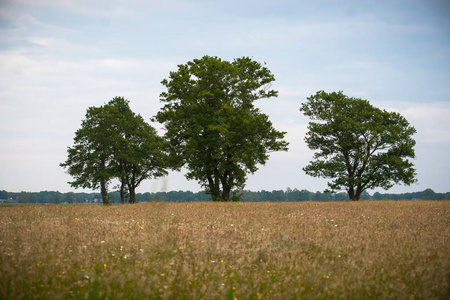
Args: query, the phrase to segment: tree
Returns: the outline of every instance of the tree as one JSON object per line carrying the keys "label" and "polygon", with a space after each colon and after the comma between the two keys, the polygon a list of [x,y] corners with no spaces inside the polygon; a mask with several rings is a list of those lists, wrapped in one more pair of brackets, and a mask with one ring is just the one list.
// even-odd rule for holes
{"label": "tree", "polygon": [[196,59],[183,65],[179,65],[177,72],[171,72],[169,78],[161,82],[168,90],[160,95],[161,101],[167,104],[157,113],[156,118],[159,122],[165,124],[166,136],[169,141],[172,157],[176,158],[176,169],[186,164],[188,169],[187,178],[197,180],[211,196],[213,201],[222,201],[239,200],[239,193],[235,193],[234,199],[230,199],[231,190],[244,188],[247,173],[253,173],[258,169],[257,164],[265,164],[269,156],[268,152],[286,150],[288,143],[282,140],[286,132],[275,131],[267,116],[254,107],[253,101],[277,96],[277,92],[269,88],[274,77],[268,69],[257,62],[245,57],[236,59],[232,62],[224,61],[216,57],[205,56],[201,59]]}
{"label": "tree", "polygon": [[76,194],[73,192],[70,192],[66,193],[66,201],[67,203],[71,203],[72,204],[77,202],[76,199]]}
{"label": "tree", "polygon": [[334,178],[328,185],[332,191],[345,189],[349,196],[350,200],[359,200],[363,191],[377,187],[387,189],[400,182],[409,185],[416,182],[414,165],[407,159],[415,157],[414,147],[415,142],[412,136],[417,131],[399,113],[382,110],[373,106],[366,100],[346,96],[341,92],[328,93],[320,91],[310,97],[307,102],[303,103],[300,109],[305,115],[318,122],[310,122],[305,140],[309,148],[317,151],[314,155],[314,159],[303,170],[309,175],[316,177]]}
{"label": "tree", "polygon": [[121,201],[124,202],[124,188],[126,184],[130,192],[130,203],[135,203],[135,189],[143,180],[152,176],[160,176],[165,174],[165,164],[164,141],[149,124],[145,122],[141,116],[133,113],[129,106],[129,101],[121,97],[115,97],[109,103],[99,107],[90,107],[80,129],[75,132],[74,146],[68,148],[68,157],[66,162],[60,164],[76,180],[69,182],[71,186],[95,189],[100,186],[103,203],[109,204],[107,185],[113,179],[118,177],[121,182]]}
{"label": "tree", "polygon": [[116,170],[116,176],[120,178],[121,182],[121,202],[124,203],[124,192],[123,187],[127,184],[130,198],[129,203],[135,203],[136,195],[135,190],[143,180],[152,177],[159,177],[167,174],[166,167],[167,156],[165,152],[166,146],[165,140],[159,136],[154,128],[144,121],[142,117],[132,112],[129,106],[129,101],[121,97],[117,97],[108,103],[117,114],[116,123],[116,127],[118,139],[114,145],[114,162]]}
{"label": "tree", "polygon": [[23,191],[21,192],[20,193],[18,199],[19,197],[19,203],[27,203],[31,202],[28,200],[30,200],[29,193]]}
{"label": "tree", "polygon": [[75,131],[74,146],[68,148],[68,159],[59,165],[67,169],[67,173],[74,177],[74,181],[68,182],[72,186],[78,188],[78,187],[94,189],[100,187],[102,196],[103,204],[109,204],[107,188],[107,184],[114,176],[111,166],[112,156],[114,155],[112,146],[117,139],[114,135],[113,125],[114,119],[107,107],[104,106],[100,107],[91,107],[87,109],[86,118],[82,122],[81,128]]}

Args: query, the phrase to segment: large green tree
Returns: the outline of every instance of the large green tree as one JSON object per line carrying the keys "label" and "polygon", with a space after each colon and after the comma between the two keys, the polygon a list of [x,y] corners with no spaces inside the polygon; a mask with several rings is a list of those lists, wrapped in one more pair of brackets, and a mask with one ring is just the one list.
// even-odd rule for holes
{"label": "large green tree", "polygon": [[411,137],[417,132],[400,113],[384,111],[373,106],[366,100],[346,96],[341,92],[328,93],[320,91],[306,99],[309,100],[301,105],[300,110],[314,121],[309,123],[305,140],[310,149],[315,150],[314,159],[303,169],[308,175],[333,179],[328,185],[332,191],[347,190],[350,200],[359,200],[363,191],[379,187],[387,189],[400,182],[409,185],[416,182],[414,164],[408,159],[415,157],[414,145],[416,141]]}
{"label": "large green tree", "polygon": [[91,107],[87,110],[86,117],[82,122],[81,128],[75,132],[74,146],[68,148],[68,157],[66,161],[60,164],[75,179],[70,182],[71,186],[95,189],[100,188],[104,204],[109,204],[108,191],[108,185],[114,177],[121,181],[121,192],[122,202],[124,202],[124,187],[127,186],[130,194],[130,203],[135,203],[135,189],[143,180],[152,176],[156,177],[166,174],[165,167],[166,155],[164,151],[164,140],[158,136],[154,128],[147,124],[140,115],[136,115],[129,107],[129,101],[121,97],[115,97],[108,103],[100,107]]}
{"label": "large green tree", "polygon": [[285,133],[274,129],[266,114],[261,113],[254,105],[254,101],[264,98],[277,97],[277,92],[270,89],[274,76],[267,68],[247,57],[239,58],[229,62],[216,57],[205,56],[179,66],[177,72],[171,72],[169,78],[161,82],[168,90],[160,95],[160,100],[166,104],[156,115],[156,119],[165,125],[167,138],[170,142],[171,156],[176,159],[179,167],[186,164],[188,171],[185,177],[197,180],[211,196],[213,201],[222,201],[239,200],[238,197],[230,198],[232,190],[242,189],[246,180],[246,174],[256,172],[258,164],[265,164],[271,151],[287,150],[288,143],[283,140]]}

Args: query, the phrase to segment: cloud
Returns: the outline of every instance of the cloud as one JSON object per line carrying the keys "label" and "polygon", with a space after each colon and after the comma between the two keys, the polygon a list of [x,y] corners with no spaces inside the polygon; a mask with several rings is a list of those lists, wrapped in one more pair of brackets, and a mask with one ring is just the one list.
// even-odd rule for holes
{"label": "cloud", "polygon": [[409,107],[399,111],[417,130],[417,137],[418,143],[430,143],[436,146],[440,144],[450,147],[450,102],[439,102],[437,103],[431,103],[423,104],[423,103]]}

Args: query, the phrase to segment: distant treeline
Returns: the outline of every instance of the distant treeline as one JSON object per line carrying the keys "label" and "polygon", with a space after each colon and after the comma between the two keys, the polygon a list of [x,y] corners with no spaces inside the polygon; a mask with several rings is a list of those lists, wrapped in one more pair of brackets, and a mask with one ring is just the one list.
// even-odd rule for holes
{"label": "distant treeline", "polygon": [[[16,193],[3,190],[0,193],[0,201],[3,203],[98,203],[102,202],[101,194],[97,193],[76,193],[72,192],[66,193],[61,193],[57,191],[25,192]],[[247,190],[241,191],[243,202],[259,202],[268,201],[272,202],[293,201],[348,201],[350,197],[345,193],[331,193],[311,192],[304,189],[302,190],[287,188],[285,191],[281,190],[265,191],[265,190],[255,192]],[[146,202],[155,201],[160,202],[165,201],[176,202],[209,201],[211,197],[203,192],[196,193],[189,191],[169,191],[171,192],[138,193],[136,196],[136,202]],[[371,195],[366,192],[362,194],[361,200],[413,200],[417,199],[430,200],[450,200],[450,192],[444,193],[436,193],[430,188],[420,192],[397,194],[382,194],[377,192]],[[120,195],[117,191],[109,194],[111,203],[120,203]]]}

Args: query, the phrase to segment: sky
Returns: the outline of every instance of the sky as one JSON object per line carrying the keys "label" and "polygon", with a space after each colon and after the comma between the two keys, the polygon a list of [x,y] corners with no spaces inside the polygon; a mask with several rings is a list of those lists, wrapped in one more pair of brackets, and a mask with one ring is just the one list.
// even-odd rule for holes
{"label": "sky", "polygon": [[[430,188],[437,192],[450,192],[450,39],[450,1],[441,0],[316,1],[286,0],[186,1],[102,0],[0,0],[0,189],[12,192],[29,191],[90,191],[72,188],[67,182],[72,179],[59,164],[67,159],[67,147],[72,146],[75,131],[79,129],[88,107],[103,105],[116,96],[122,96],[129,100],[132,109],[149,121],[162,106],[158,96],[165,90],[161,83],[178,65],[208,55],[231,61],[235,58],[247,56],[265,65],[276,76],[272,88],[280,92],[277,98],[259,100],[255,105],[268,115],[275,129],[287,132],[285,139],[290,143],[289,151],[272,153],[266,164],[253,174],[249,174],[245,189],[255,191],[266,190],[305,189],[315,192],[327,189],[327,179],[310,177],[302,170],[314,156],[304,141],[309,119],[299,111],[301,103],[321,89],[327,92],[343,91],[345,95],[369,100],[371,104],[382,109],[399,112],[417,129],[414,163],[416,167],[418,183],[408,186],[399,184],[389,190],[377,189],[368,192],[395,193],[417,192]],[[170,173],[167,177],[143,182],[136,192],[147,192],[189,190],[196,192],[203,189],[197,182],[186,180],[183,171]],[[162,134],[163,125],[151,123]]]}

